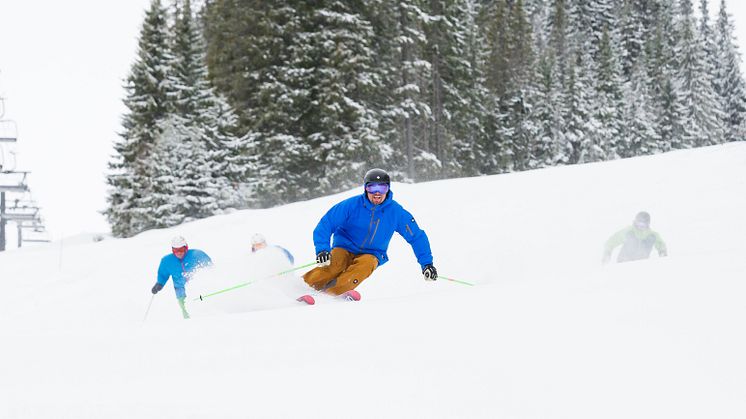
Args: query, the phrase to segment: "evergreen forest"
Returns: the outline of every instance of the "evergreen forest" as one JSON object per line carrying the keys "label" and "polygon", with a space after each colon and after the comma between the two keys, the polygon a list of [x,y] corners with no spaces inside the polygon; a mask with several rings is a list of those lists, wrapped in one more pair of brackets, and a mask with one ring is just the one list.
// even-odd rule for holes
{"label": "evergreen forest", "polygon": [[417,182],[457,177],[486,175],[631,157],[744,140],[746,129],[746,91],[732,19],[722,0],[375,0],[153,0],[143,19],[136,58],[124,83],[126,112],[109,166],[106,215],[116,236],[127,237],[152,228],[166,227],[236,209],[269,207],[322,196],[360,186],[364,172],[375,166],[387,170],[395,182]]}

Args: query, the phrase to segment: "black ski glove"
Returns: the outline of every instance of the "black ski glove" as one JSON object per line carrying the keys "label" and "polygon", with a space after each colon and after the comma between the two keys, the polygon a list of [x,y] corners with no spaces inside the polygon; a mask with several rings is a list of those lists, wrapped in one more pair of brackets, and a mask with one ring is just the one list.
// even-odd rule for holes
{"label": "black ski glove", "polygon": [[435,267],[431,264],[425,266],[422,272],[425,280],[428,281],[433,281],[437,280],[437,271]]}
{"label": "black ski glove", "polygon": [[324,266],[329,264],[331,255],[328,251],[322,251],[317,254],[316,259],[316,263]]}
{"label": "black ski glove", "polygon": [[164,286],[162,284],[158,283],[156,283],[152,288],[151,290],[152,294],[156,294],[161,290],[162,290]]}

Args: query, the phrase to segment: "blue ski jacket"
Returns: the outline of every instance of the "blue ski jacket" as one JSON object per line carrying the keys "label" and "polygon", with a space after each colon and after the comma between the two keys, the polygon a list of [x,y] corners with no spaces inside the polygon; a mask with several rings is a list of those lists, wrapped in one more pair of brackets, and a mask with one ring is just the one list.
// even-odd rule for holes
{"label": "blue ski jacket", "polygon": [[387,197],[380,205],[373,205],[367,198],[365,193],[347,199],[333,206],[321,219],[313,232],[313,236],[316,253],[323,251],[330,251],[330,239],[333,234],[333,247],[340,247],[354,254],[373,254],[378,260],[378,266],[382,265],[388,261],[387,249],[394,232],[398,232],[412,247],[418,262],[422,268],[433,262],[429,240],[424,230],[420,229],[412,215],[393,199],[393,192],[389,190]]}
{"label": "blue ski jacket", "polygon": [[189,249],[182,260],[178,259],[174,254],[168,254],[162,258],[158,270],[158,275],[157,282],[164,286],[167,282],[170,276],[173,280],[173,285],[178,299],[182,299],[186,297],[185,288],[185,284],[191,277],[194,271],[200,268],[212,265],[212,261],[206,253],[197,249]]}

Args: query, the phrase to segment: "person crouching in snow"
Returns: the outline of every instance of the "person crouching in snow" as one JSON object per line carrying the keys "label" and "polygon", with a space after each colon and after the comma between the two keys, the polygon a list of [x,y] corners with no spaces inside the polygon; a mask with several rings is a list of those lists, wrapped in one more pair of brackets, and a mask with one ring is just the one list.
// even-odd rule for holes
{"label": "person crouching in snow", "polygon": [[291,266],[294,262],[294,258],[292,254],[288,250],[281,246],[277,245],[268,245],[264,236],[256,232],[251,239],[251,249],[253,254],[263,249],[267,249],[268,247],[277,249],[283,253],[290,263]]}
{"label": "person crouching in snow", "polygon": [[[420,229],[412,215],[393,199],[393,193],[390,189],[390,177],[383,169],[371,169],[364,175],[364,190],[362,194],[347,199],[333,206],[320,220],[313,233],[313,239],[317,255],[316,260],[319,266],[306,273],[303,278],[306,283],[317,290],[323,290],[330,294],[340,295],[355,288],[371,275],[375,269],[388,261],[387,249],[394,232],[398,232],[411,246],[420,265],[425,280],[432,281],[437,280],[437,272],[433,264],[433,258],[428,238],[424,230]],[[328,245],[333,234],[333,247]]]}
{"label": "person crouching in snow", "polygon": [[212,265],[212,261],[206,253],[197,249],[189,249],[186,240],[180,236],[175,236],[171,242],[171,253],[162,258],[158,270],[157,281],[151,290],[152,294],[156,294],[163,289],[169,278],[172,278],[175,292],[178,303],[182,311],[182,315],[186,320],[190,317],[185,307],[185,303],[186,295],[185,286],[197,269]]}
{"label": "person crouching in snow", "polygon": [[657,249],[659,256],[667,256],[667,249],[665,244],[660,235],[650,228],[650,214],[643,211],[637,214],[632,225],[621,230],[610,237],[605,244],[603,259],[604,264],[610,261],[613,250],[617,247],[621,245],[622,247],[617,257],[617,262],[624,262],[650,258],[649,257],[653,247]]}

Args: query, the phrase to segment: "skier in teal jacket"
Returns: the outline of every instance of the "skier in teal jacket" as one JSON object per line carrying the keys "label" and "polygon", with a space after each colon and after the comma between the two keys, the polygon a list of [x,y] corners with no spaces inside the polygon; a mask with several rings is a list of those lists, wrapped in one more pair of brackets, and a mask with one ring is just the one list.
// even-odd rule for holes
{"label": "skier in teal jacket", "polygon": [[658,252],[659,256],[667,256],[667,249],[665,244],[660,235],[656,232],[650,229],[650,214],[644,211],[637,214],[632,225],[621,230],[613,235],[607,240],[604,251],[603,263],[608,263],[615,248],[621,245],[622,247],[617,257],[617,262],[624,262],[645,259],[649,257],[654,246]]}
{"label": "skier in teal jacket", "polygon": [[173,238],[171,243],[172,249],[172,253],[167,255],[162,258],[158,269],[157,281],[151,290],[152,294],[157,294],[165,285],[170,277],[172,280],[176,296],[184,318],[188,319],[189,315],[185,307],[185,300],[186,296],[185,287],[186,283],[190,280],[195,271],[200,268],[212,265],[212,261],[206,253],[200,250],[194,249],[189,249],[185,240],[181,235]]}

